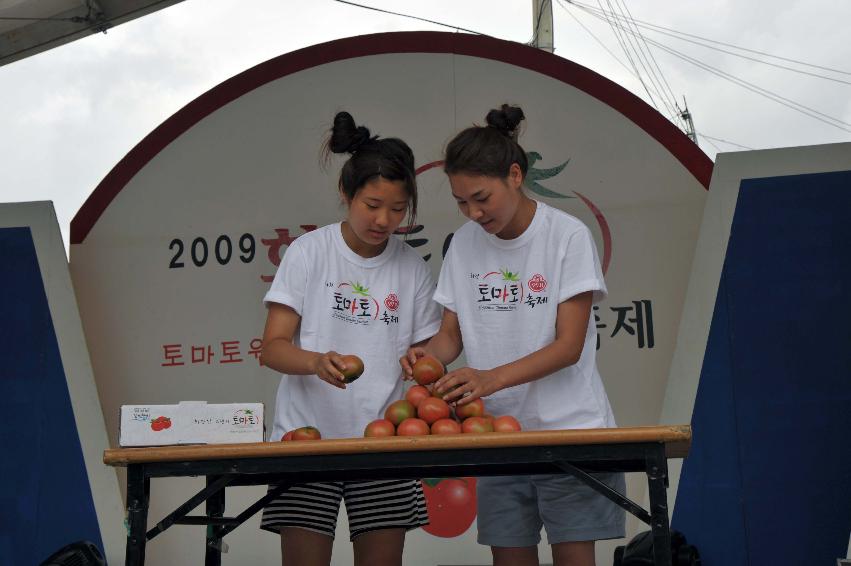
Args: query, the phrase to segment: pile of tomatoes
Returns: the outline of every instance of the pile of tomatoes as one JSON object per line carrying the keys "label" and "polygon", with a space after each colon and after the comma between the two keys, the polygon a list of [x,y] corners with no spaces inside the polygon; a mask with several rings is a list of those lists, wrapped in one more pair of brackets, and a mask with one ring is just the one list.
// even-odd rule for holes
{"label": "pile of tomatoes", "polygon": [[494,417],[486,413],[484,403],[480,398],[454,408],[424,385],[416,385],[409,388],[404,399],[394,402],[387,408],[383,419],[378,419],[368,424],[364,432],[364,437],[439,435],[467,433],[506,432],[521,431],[521,426],[515,417],[507,416]]}
{"label": "pile of tomatoes", "polygon": [[444,399],[430,388],[438,380],[445,375],[445,368],[441,362],[435,358],[427,355],[420,358],[413,366],[413,377],[418,384],[408,389],[404,399],[392,403],[386,410],[383,419],[378,419],[368,424],[364,432],[364,437],[438,435],[469,433],[502,432],[521,431],[520,423],[513,416],[494,417],[486,413],[484,403],[481,399],[455,406],[454,411]]}

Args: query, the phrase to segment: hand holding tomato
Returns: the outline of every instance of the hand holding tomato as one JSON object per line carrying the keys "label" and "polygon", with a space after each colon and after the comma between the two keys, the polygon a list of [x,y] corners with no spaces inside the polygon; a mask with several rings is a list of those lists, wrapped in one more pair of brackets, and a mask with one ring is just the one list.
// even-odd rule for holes
{"label": "hand holding tomato", "polygon": [[330,351],[318,356],[315,360],[313,366],[314,373],[322,380],[341,389],[346,389],[345,378],[342,372],[347,368],[346,363],[343,356],[334,351]]}
{"label": "hand holding tomato", "polygon": [[481,397],[485,397],[502,389],[499,379],[494,370],[478,370],[473,368],[465,367],[448,373],[434,384],[434,391],[439,394],[449,403],[454,406],[467,404]]}
{"label": "hand holding tomato", "polygon": [[399,361],[402,368],[402,380],[409,381],[413,380],[413,366],[418,359],[428,354],[424,348],[420,347],[410,347],[406,353]]}

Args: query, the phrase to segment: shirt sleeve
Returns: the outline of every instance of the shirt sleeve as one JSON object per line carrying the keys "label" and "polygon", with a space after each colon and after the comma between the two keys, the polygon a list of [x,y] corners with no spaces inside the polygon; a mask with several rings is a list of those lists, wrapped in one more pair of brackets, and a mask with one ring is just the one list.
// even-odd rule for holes
{"label": "shirt sleeve", "polygon": [[420,260],[423,266],[418,270],[421,275],[417,278],[420,282],[417,289],[414,308],[414,329],[412,337],[412,343],[417,343],[432,337],[438,332],[441,320],[440,305],[433,300],[435,285],[434,280],[427,265]]}
{"label": "shirt sleeve", "polygon": [[280,263],[272,284],[262,301],[268,306],[269,302],[279,303],[290,307],[301,317],[303,313],[304,296],[309,274],[307,264],[302,247],[295,240],[287,249]]}
{"label": "shirt sleeve", "polygon": [[560,303],[584,292],[593,291],[593,302],[596,303],[604,299],[607,295],[607,291],[595,245],[590,230],[583,225],[568,237],[562,263],[561,282],[558,301]]}
{"label": "shirt sleeve", "polygon": [[457,312],[454,285],[454,270],[453,265],[455,258],[454,247],[451,243],[442,264],[437,285],[433,297],[434,301],[440,304],[451,311]]}

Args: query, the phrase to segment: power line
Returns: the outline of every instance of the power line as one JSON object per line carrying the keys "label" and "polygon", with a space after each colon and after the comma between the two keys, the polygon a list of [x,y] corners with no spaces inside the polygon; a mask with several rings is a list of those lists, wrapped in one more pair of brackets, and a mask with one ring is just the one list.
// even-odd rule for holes
{"label": "power line", "polygon": [[[837,69],[790,58],[784,57],[761,51],[743,47],[732,44],[719,41],[688,33],[637,19],[633,20],[650,28],[657,28],[678,34],[729,47],[736,49],[802,65],[820,69],[841,74],[851,75],[851,72]],[[570,3],[582,8],[590,10],[598,10],[594,6],[574,0],[566,0]]]}
{"label": "power line", "polygon": [[387,10],[357,3],[345,0],[333,0],[339,3],[345,4],[365,9],[398,16],[425,22],[453,29],[480,35],[486,36],[487,34],[473,30],[468,29],[458,26],[444,23],[420,17],[402,13]]}
{"label": "power line", "polygon": [[[558,0],[559,6],[569,15],[617,61],[640,83],[654,107],[661,112],[651,91],[651,88],[667,110],[669,120],[682,129],[687,127],[681,118],[677,103],[672,101],[661,87],[662,82],[658,79],[654,82],[655,73],[649,71],[640,58],[640,50],[635,50],[635,58],[634,60],[630,52],[631,44],[625,39],[629,36],[625,33],[617,33],[623,29],[610,23],[608,16],[604,18],[611,28],[614,35],[632,67],[632,71],[605,46],[562,2]],[[649,76],[648,82],[644,81],[636,64],[636,58]],[[608,13],[601,7],[601,11],[604,15]],[[607,1],[611,8],[611,3]]]}
{"label": "power line", "polygon": [[631,69],[608,48],[601,40],[570,11],[563,7],[560,0],[559,3],[568,15],[570,15],[574,20],[579,25],[606,51],[628,72],[637,78],[633,70]]}
{"label": "power line", "polygon": [[707,142],[715,148],[717,152],[721,152],[722,151],[720,147],[719,147],[713,142],[710,139],[706,138],[700,134],[697,135],[701,135],[704,139],[706,139]]}
{"label": "power line", "polygon": [[[847,132],[851,132],[850,130],[839,125],[851,126],[851,124],[818,111],[766,89],[723,71],[677,51],[655,40],[648,40],[652,44],[665,51],[731,82],[808,116]],[[604,17],[589,10],[587,11],[599,19],[604,19]]]}
{"label": "power line", "polygon": [[[840,79],[787,66],[767,61],[709,45],[705,43],[677,35],[677,34],[690,35],[674,30],[670,30],[674,33],[669,33],[666,28],[652,24],[647,24],[642,22],[637,24],[638,26],[679,40],[684,41],[723,53],[762,64],[789,71],[851,86],[851,82]],[[704,41],[729,45],[707,39],[700,38]],[[598,11],[596,8],[588,5],[587,10]],[[755,51],[753,50],[732,46],[735,48],[747,51]],[[572,2],[581,8],[586,6],[576,2]],[[844,74],[851,74],[836,70],[831,71]],[[768,54],[763,54],[767,56],[776,57]],[[633,19],[632,22],[639,22]]]}
{"label": "power line", "polygon": [[[605,21],[609,24],[617,41],[627,58],[634,71],[634,74],[644,89],[648,96],[652,105],[658,110],[658,107],[649,88],[642,78],[626,44],[625,40],[621,38],[621,34],[616,26],[605,16]],[[598,0],[598,4],[600,4],[601,10],[605,13],[600,2],[602,0]]]}
{"label": "power line", "polygon": [[641,83],[647,93],[651,103],[655,107],[659,110],[655,100],[649,90],[651,86],[653,90],[665,105],[669,113],[668,118],[678,127],[685,130],[687,127],[681,116],[676,101],[672,104],[663,91],[658,88],[655,83],[651,82],[649,88],[642,78],[629,52],[617,32],[618,28],[609,22],[607,16],[605,19],[612,29],[615,36],[628,58],[632,67],[632,70],[624,63],[593,34],[590,29],[581,22],[572,11],[567,8],[561,0],[558,0],[559,6],[569,15],[617,61]]}
{"label": "power line", "polygon": [[[823,113],[787,98],[730,74],[685,55],[663,45],[653,42],[660,48],[699,67],[731,82],[774,101],[778,103],[822,122],[851,133],[851,130],[842,127],[827,120],[850,126],[851,125],[843,121]],[[822,116],[827,119],[820,118],[816,115]]]}
{"label": "power line", "polygon": [[[680,110],[676,102],[676,98],[655,58],[652,53],[652,52],[647,44],[646,39],[639,32],[639,35],[644,43],[646,50],[655,66],[667,89],[676,109]],[[635,22],[627,3],[624,1],[623,3],[627,13],[631,21]]]}
{"label": "power line", "polygon": [[700,133],[696,134],[703,138],[710,142],[713,146],[717,148],[712,142],[711,140],[713,140],[731,145],[745,149],[750,150],[754,150],[755,148],[750,147],[733,142],[719,138],[713,137]]}
{"label": "power line", "polygon": [[614,4],[619,12],[615,15],[616,19],[626,21],[626,31],[631,41],[631,44],[642,67],[648,75],[651,83],[672,116],[678,115],[678,108],[675,101],[672,101],[664,91],[661,82],[654,71],[649,58],[642,47],[642,42],[645,49],[649,51],[646,42],[637,27],[633,30],[629,25],[629,21],[621,10],[621,0],[614,0]]}

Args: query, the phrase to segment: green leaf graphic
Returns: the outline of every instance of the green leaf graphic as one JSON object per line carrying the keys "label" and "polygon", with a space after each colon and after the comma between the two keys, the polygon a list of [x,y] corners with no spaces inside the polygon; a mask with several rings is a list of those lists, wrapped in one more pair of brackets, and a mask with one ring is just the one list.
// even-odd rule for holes
{"label": "green leaf graphic", "polygon": [[548,179],[557,175],[562,171],[569,162],[569,159],[560,165],[551,168],[541,169],[535,169],[534,164],[542,158],[541,154],[533,151],[526,153],[529,166],[525,180],[526,186],[533,192],[541,196],[552,198],[576,198],[545,188],[536,181]]}

